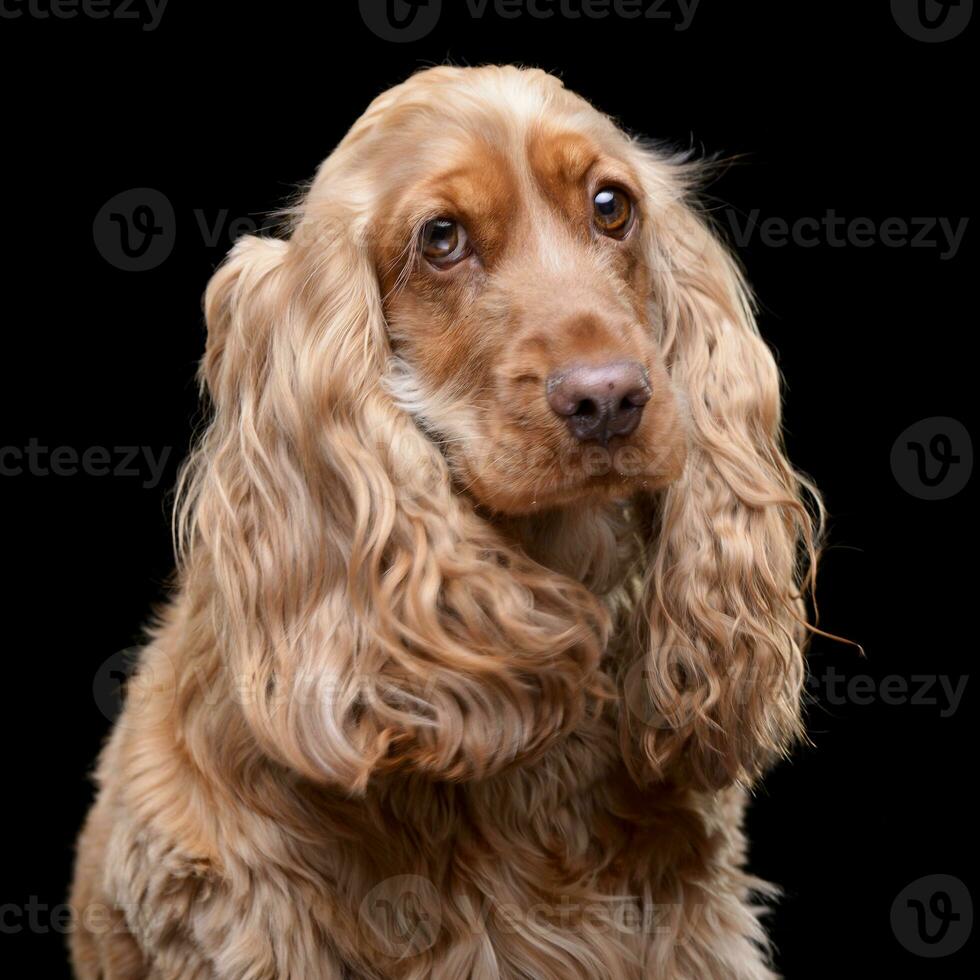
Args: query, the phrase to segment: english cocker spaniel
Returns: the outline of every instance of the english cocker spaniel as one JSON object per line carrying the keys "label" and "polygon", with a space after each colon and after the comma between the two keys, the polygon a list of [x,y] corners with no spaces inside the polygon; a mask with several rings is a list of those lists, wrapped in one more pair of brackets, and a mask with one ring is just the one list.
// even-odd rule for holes
{"label": "english cocker spaniel", "polygon": [[207,345],[200,374],[214,413],[182,476],[176,522],[180,559],[176,593],[153,630],[98,770],[99,795],[80,840],[73,896],[80,926],[71,939],[75,971],[82,980],[296,980],[358,978],[413,980],[760,980],[774,977],[759,911],[771,887],[746,873],[741,817],[751,784],[800,735],[806,593],[816,560],[820,502],[781,449],[779,379],[738,268],[692,202],[698,166],[633,140],[555,78],[535,69],[434,67],[379,96],[321,168],[291,217],[288,236],[240,239],[206,291]]}

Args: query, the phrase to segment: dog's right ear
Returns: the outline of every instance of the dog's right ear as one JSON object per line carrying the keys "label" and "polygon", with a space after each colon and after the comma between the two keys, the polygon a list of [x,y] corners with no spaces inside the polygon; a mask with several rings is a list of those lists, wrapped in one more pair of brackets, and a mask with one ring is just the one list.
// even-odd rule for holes
{"label": "dog's right ear", "polygon": [[362,792],[373,774],[408,769],[445,779],[474,778],[543,751],[606,692],[595,672],[604,640],[606,615],[582,586],[545,571],[519,552],[456,489],[439,448],[392,399],[382,383],[391,355],[376,271],[359,217],[340,210],[331,179],[325,194],[308,200],[288,242],[254,237],[239,241],[206,290],[209,341],[201,373],[215,412],[184,473],[178,515],[186,591],[191,595],[205,636],[253,736],[269,755],[306,777]]}

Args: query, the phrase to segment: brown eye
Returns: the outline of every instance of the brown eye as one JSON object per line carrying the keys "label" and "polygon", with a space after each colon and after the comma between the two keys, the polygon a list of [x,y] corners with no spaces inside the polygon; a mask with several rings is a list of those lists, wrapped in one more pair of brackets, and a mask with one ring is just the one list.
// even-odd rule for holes
{"label": "brown eye", "polygon": [[594,198],[594,222],[599,231],[612,237],[621,238],[629,231],[633,220],[633,207],[630,198],[621,190],[614,188],[603,188],[598,191]]}
{"label": "brown eye", "polygon": [[425,223],[421,235],[422,254],[432,264],[441,267],[446,267],[454,264],[469,255],[469,244],[465,229],[457,222],[450,219],[438,218]]}

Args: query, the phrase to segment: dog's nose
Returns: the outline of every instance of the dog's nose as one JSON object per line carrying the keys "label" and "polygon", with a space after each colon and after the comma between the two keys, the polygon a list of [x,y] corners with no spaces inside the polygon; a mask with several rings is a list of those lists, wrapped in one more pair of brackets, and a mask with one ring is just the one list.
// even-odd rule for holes
{"label": "dog's nose", "polygon": [[645,405],[651,396],[649,381],[641,365],[634,360],[623,360],[596,365],[575,365],[552,373],[546,381],[546,394],[549,405],[556,414],[564,419],[571,434],[580,442],[595,441],[605,444],[612,436],[628,436],[637,428]]}

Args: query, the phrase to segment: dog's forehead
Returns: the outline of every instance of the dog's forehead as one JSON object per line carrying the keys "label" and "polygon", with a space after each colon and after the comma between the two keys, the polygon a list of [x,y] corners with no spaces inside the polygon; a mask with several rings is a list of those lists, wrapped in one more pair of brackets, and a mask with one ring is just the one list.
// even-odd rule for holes
{"label": "dog's forehead", "polygon": [[628,141],[615,125],[580,96],[564,88],[559,80],[538,70],[488,69],[430,69],[387,93],[379,106],[372,106],[353,129],[373,147],[375,156],[396,169],[433,171],[456,165],[471,155],[486,157],[488,147],[512,161],[530,159],[536,167],[551,169],[549,157],[558,156],[557,166],[565,166],[585,154],[624,152]]}
{"label": "dog's forehead", "polygon": [[629,183],[632,176],[626,139],[610,138],[606,131],[586,128],[566,118],[514,120],[498,109],[494,112],[457,121],[455,125],[442,127],[432,120],[420,130],[409,129],[401,139],[391,140],[383,150],[375,171],[377,178],[399,204],[408,208],[442,198],[459,205],[494,200],[496,206],[505,208],[508,200],[515,206],[543,193],[546,198],[557,199],[579,187],[597,166]]}
{"label": "dog's forehead", "polygon": [[358,120],[332,155],[322,165],[308,197],[308,205],[329,210],[333,201],[343,200],[351,213],[366,221],[381,200],[385,215],[417,193],[427,194],[442,180],[467,181],[474,193],[463,190],[467,198],[487,198],[484,187],[502,202],[510,195],[524,199],[532,186],[555,189],[581,175],[598,155],[626,161],[631,156],[628,139],[611,120],[552,76],[538,70],[495,67],[468,69],[441,67],[422,72],[378,97]]}

